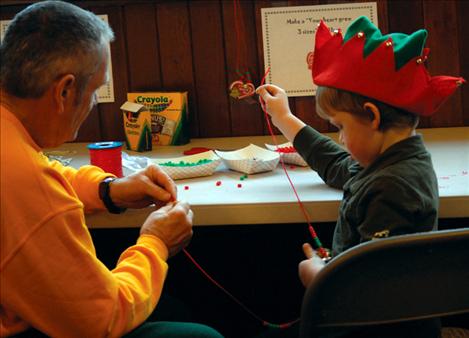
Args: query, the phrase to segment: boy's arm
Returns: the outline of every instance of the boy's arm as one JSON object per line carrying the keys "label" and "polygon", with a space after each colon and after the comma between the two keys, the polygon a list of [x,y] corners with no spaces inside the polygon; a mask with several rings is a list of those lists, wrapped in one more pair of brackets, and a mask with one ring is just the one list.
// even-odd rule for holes
{"label": "boy's arm", "polygon": [[316,170],[325,183],[332,187],[341,189],[347,180],[360,169],[347,152],[333,141],[317,132],[291,113],[288,103],[288,98],[284,90],[274,85],[261,85],[256,91],[265,102],[265,108],[267,112],[271,117],[273,123],[294,146],[299,153],[305,160],[313,170]]}
{"label": "boy's arm", "polygon": [[370,187],[366,187],[366,191],[357,203],[359,202],[361,206],[356,208],[357,220],[357,230],[361,238],[361,242],[376,238],[419,232],[435,230],[438,206],[433,203],[431,196],[427,196],[427,193],[423,193],[407,182],[402,177],[394,176],[384,176],[374,181]]}
{"label": "boy's arm", "polygon": [[324,181],[328,185],[335,188],[342,189],[343,185],[357,172],[361,169],[357,162],[352,159],[348,153],[330,138],[323,135],[310,126],[306,126],[299,131],[294,139],[293,144],[295,148],[313,170],[315,170]]}

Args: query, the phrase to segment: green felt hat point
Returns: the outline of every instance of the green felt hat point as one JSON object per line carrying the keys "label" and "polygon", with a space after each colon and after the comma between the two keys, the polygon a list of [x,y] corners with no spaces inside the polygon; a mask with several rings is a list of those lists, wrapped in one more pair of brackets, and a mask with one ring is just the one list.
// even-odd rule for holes
{"label": "green felt hat point", "polygon": [[382,35],[381,31],[365,16],[361,16],[354,20],[348,28],[344,37],[344,44],[359,33],[364,33],[365,43],[363,55],[365,59],[369,55],[380,45],[391,39],[393,43],[393,49],[395,58],[396,70],[398,70],[408,62],[416,57],[421,56],[428,34],[424,28],[409,35],[402,33],[393,33],[385,35]]}

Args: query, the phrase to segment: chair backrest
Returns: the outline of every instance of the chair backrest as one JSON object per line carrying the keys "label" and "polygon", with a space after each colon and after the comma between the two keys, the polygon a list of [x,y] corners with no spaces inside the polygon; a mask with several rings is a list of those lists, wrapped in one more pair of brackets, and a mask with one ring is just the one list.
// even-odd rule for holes
{"label": "chair backrest", "polygon": [[332,259],[320,272],[306,291],[302,305],[300,329],[300,338],[313,337],[318,329],[329,327],[352,327],[393,323],[439,317],[469,312],[469,228],[439,231],[398,236],[370,241],[349,249]]}

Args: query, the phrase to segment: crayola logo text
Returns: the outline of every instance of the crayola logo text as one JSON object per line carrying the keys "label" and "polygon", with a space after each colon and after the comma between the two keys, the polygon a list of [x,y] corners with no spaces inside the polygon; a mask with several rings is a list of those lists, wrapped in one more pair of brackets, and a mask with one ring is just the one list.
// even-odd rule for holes
{"label": "crayola logo text", "polygon": [[168,97],[161,96],[159,97],[152,97],[138,96],[136,99],[136,103],[145,104],[152,104],[164,103],[168,103],[169,101]]}

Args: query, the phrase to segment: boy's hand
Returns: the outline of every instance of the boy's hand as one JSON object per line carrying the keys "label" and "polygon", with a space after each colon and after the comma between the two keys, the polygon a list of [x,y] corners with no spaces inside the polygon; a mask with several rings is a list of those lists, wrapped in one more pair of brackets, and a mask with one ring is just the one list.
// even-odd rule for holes
{"label": "boy's hand", "polygon": [[264,100],[266,112],[272,117],[272,121],[276,126],[283,118],[292,114],[290,110],[288,101],[288,97],[285,91],[281,88],[277,86],[271,84],[267,84],[261,86],[256,89],[256,93]]}
{"label": "boy's hand", "polygon": [[267,84],[257,88],[256,92],[265,103],[266,112],[271,116],[273,124],[277,127],[288,140],[292,142],[297,134],[306,124],[291,113],[288,103],[288,98],[284,90],[276,85]]}
{"label": "boy's hand", "polygon": [[324,261],[318,256],[312,248],[310,244],[304,242],[303,247],[303,251],[307,259],[300,262],[299,265],[299,276],[302,284],[306,287],[311,283],[319,272],[325,265]]}

